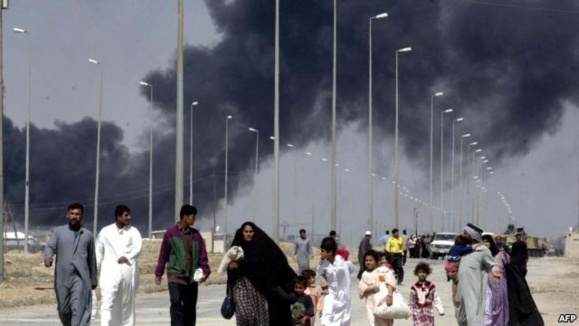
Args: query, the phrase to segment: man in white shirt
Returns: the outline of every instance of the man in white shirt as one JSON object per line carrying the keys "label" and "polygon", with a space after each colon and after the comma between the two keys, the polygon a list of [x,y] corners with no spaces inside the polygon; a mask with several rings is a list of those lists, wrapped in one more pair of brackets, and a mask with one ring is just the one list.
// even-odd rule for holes
{"label": "man in white shirt", "polygon": [[131,219],[129,207],[119,204],[115,209],[115,223],[105,227],[100,231],[96,243],[96,253],[97,265],[100,270],[101,308],[101,326],[118,325],[135,325],[135,295],[137,291],[139,282],[139,271],[137,260],[141,253],[142,243],[141,235],[137,229],[129,225]]}

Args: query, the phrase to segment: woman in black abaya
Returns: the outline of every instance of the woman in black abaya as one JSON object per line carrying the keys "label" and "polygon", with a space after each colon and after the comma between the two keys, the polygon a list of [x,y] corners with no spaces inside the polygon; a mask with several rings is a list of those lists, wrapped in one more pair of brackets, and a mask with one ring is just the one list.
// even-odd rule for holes
{"label": "woman in black abaya", "polygon": [[244,222],[236,232],[232,245],[241,247],[245,253],[243,259],[231,262],[228,267],[228,286],[233,292],[233,296],[236,306],[235,316],[238,326],[254,325],[261,326],[269,325],[274,326],[292,325],[292,320],[290,312],[290,304],[296,301],[293,291],[293,281],[296,275],[293,269],[289,266],[287,258],[276,243],[261,229],[251,222]]}
{"label": "woman in black abaya", "polygon": [[509,326],[523,326],[527,325],[540,326],[545,325],[542,317],[537,308],[525,278],[517,266],[512,264],[505,265],[506,272],[510,313]]}

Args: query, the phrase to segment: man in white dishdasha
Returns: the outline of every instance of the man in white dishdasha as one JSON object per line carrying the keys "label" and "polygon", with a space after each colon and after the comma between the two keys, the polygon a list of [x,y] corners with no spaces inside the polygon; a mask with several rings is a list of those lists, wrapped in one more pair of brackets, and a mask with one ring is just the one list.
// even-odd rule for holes
{"label": "man in white dishdasha", "polygon": [[139,283],[139,276],[138,259],[141,253],[142,243],[140,232],[129,224],[131,219],[129,207],[119,204],[115,209],[115,223],[108,225],[101,230],[96,241],[96,252],[97,264],[100,268],[101,310],[101,326],[118,325],[135,325],[135,296]]}

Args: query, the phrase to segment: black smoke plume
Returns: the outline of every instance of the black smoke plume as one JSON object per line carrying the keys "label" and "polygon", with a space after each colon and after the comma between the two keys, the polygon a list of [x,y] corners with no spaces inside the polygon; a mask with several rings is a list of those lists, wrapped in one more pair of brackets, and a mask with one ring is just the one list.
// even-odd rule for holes
{"label": "black smoke plume", "polygon": [[[449,107],[465,119],[459,130],[472,133],[496,167],[509,157],[526,155],[543,134],[556,132],[561,121],[564,101],[578,104],[579,42],[579,4],[563,1],[445,1],[414,1],[338,0],[338,48],[337,99],[339,124],[362,120],[362,132],[366,131],[368,99],[368,22],[370,17],[387,11],[388,19],[373,22],[374,124],[378,139],[391,137],[394,129],[395,54],[397,49],[410,46],[414,50],[399,55],[400,119],[401,150],[419,169],[428,166],[430,123],[430,98],[436,91],[446,93],[435,101],[435,135],[439,135],[440,111]],[[238,190],[240,177],[253,164],[254,136],[247,131],[248,126],[260,130],[261,160],[273,154],[268,136],[273,134],[274,56],[274,0],[205,0],[221,38],[213,47],[191,46],[185,48],[185,117],[188,122],[190,104],[195,100],[201,104],[195,108],[195,198],[203,217],[212,214],[213,185],[223,183],[226,116],[231,115],[229,144],[230,202]],[[333,1],[281,0],[281,69],[281,141],[303,144],[313,140],[330,140]],[[38,140],[31,150],[31,186],[32,220],[37,226],[64,223],[64,209],[70,200],[88,203],[85,219],[92,220],[90,204],[94,195],[94,166],[96,135],[96,121],[86,119],[77,123],[59,123],[55,130],[32,129],[31,136]],[[147,214],[148,152],[132,154],[122,144],[122,130],[110,122],[103,125],[100,222],[113,220],[112,207],[120,201],[134,208],[135,224],[144,226]],[[161,129],[174,125],[176,74],[173,68],[149,72],[144,79],[155,85],[155,107],[168,120],[158,126],[155,135],[155,229],[173,222],[175,148],[174,131]],[[6,118],[5,135],[6,160],[5,169],[7,198],[21,211],[23,194],[24,137]],[[450,128],[445,128],[446,147],[451,145]],[[223,198],[223,186],[217,186],[217,198]],[[148,99],[148,91],[143,88],[142,95]]]}

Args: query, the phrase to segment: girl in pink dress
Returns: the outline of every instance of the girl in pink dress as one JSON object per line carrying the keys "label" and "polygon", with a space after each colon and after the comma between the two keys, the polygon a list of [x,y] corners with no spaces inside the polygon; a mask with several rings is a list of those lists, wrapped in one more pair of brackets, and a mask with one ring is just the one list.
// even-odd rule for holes
{"label": "girl in pink dress", "polygon": [[318,288],[315,283],[316,272],[310,269],[303,270],[301,275],[305,277],[308,281],[308,286],[304,292],[306,294],[310,296],[314,305],[314,316],[310,318],[311,325],[315,325],[316,317],[317,314],[321,313],[322,307],[323,305],[321,301],[322,299],[321,291]]}

